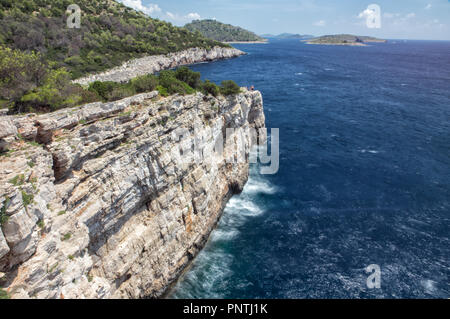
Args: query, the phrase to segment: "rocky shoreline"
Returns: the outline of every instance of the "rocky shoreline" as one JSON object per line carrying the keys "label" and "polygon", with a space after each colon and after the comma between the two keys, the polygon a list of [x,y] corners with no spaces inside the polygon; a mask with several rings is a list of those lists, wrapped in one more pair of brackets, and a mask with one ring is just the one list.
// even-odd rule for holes
{"label": "rocky shoreline", "polygon": [[233,48],[219,47],[215,47],[209,50],[197,48],[192,48],[184,51],[163,55],[149,56],[128,61],[123,64],[123,65],[101,73],[92,75],[72,81],[81,85],[87,85],[93,81],[101,81],[126,82],[138,76],[156,73],[166,69],[174,68],[179,66],[232,58],[246,54],[240,50]]}
{"label": "rocky shoreline", "polygon": [[[230,164],[226,159],[234,156],[237,146],[224,144],[223,156],[209,156],[227,127],[237,130],[228,139],[244,146],[246,158],[255,141],[249,131],[265,127],[261,92],[244,90],[236,96],[216,98],[199,93],[191,95],[162,98],[155,92],[137,95],[117,102],[92,104],[42,115],[0,116],[0,142],[5,151],[0,158],[0,211],[1,215],[0,248],[0,268],[1,286],[14,298],[136,298],[161,297],[203,247],[220,217],[227,201],[232,195],[241,191],[248,179],[249,163]],[[179,155],[189,144],[185,138],[173,138],[182,129],[195,133],[196,138],[201,137],[202,161],[187,162]],[[259,140],[265,140],[265,134],[260,133]]]}

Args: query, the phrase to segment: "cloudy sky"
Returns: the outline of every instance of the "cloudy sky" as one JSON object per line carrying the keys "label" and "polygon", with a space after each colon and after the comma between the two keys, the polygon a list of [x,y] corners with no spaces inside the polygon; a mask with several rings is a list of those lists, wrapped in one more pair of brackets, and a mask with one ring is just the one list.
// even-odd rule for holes
{"label": "cloudy sky", "polygon": [[[195,19],[216,19],[223,22],[241,26],[259,34],[268,33],[276,34],[285,32],[317,35],[347,33],[376,36],[391,39],[413,39],[450,40],[450,0],[300,0],[118,0],[126,5],[144,12],[150,16],[171,22],[176,25],[183,25]],[[366,21],[371,14],[367,9],[370,4],[377,4],[381,9],[381,28],[368,28]]]}

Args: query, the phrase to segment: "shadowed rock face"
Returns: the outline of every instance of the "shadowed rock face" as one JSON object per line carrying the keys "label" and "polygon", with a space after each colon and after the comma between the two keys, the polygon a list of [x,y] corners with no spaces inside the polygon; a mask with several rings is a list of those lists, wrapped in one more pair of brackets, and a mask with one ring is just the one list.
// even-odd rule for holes
{"label": "shadowed rock face", "polygon": [[174,68],[179,66],[212,61],[237,57],[245,54],[245,53],[234,48],[215,47],[209,50],[197,48],[194,48],[179,52],[173,53],[166,55],[149,56],[132,60],[125,63],[121,66],[102,73],[75,80],[74,83],[85,85],[95,81],[102,81],[125,82],[130,80],[138,76],[156,73],[166,69]]}
{"label": "shadowed rock face", "polygon": [[[0,207],[2,215],[7,216],[0,229],[0,271],[5,272],[4,285],[12,297],[63,298],[136,298],[161,296],[203,246],[219,218],[226,202],[233,193],[241,191],[248,178],[248,163],[230,164],[223,160],[232,154],[234,147],[225,146],[224,157],[215,155],[213,149],[225,128],[235,128],[247,133],[251,128],[265,127],[261,93],[254,91],[246,91],[230,98],[215,98],[198,94],[183,97],[177,96],[161,99],[156,92],[139,95],[112,103],[97,103],[43,115],[13,116],[0,116],[0,137],[8,141],[9,153],[0,157]],[[180,153],[186,146],[186,139],[173,138],[182,127],[202,138],[203,162],[183,161]],[[248,135],[237,133],[228,138],[246,146],[246,153],[254,142]]]}

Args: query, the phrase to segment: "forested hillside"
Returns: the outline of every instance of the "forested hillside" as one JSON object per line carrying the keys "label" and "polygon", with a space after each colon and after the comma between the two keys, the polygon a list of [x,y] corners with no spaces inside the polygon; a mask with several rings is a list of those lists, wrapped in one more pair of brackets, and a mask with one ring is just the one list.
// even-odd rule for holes
{"label": "forested hillside", "polygon": [[[70,12],[65,12],[74,0],[0,0],[0,108],[10,108],[10,113],[45,112],[101,100],[108,101],[120,99],[147,90],[153,90],[158,86],[162,93],[190,93],[193,89],[204,89],[203,85],[198,84],[193,88],[169,73],[162,79],[151,77],[142,77],[124,84],[106,83],[95,83],[87,89],[71,83],[71,80],[86,74],[105,70],[120,65],[125,61],[145,55],[165,54],[194,47],[210,49],[214,46],[228,46],[206,38],[197,33],[193,33],[184,28],[175,27],[169,23],[154,19],[112,0],[76,0],[82,11],[80,28],[67,28],[67,22]],[[207,83],[205,91],[210,90]]]}
{"label": "forested hillside", "polygon": [[264,41],[264,39],[258,36],[254,33],[239,27],[234,26],[227,24],[222,23],[215,20],[197,20],[186,25],[185,28],[193,32],[197,31],[207,38],[223,42],[227,42],[240,41],[244,42],[259,41]]}
{"label": "forested hillside", "polygon": [[[114,67],[129,59],[145,55],[163,54],[193,47],[209,48],[221,44],[165,22],[154,19],[112,0],[42,0],[0,0],[0,44],[15,49],[40,52],[46,60],[53,62],[59,67],[66,67],[71,73],[73,78],[79,77],[84,74],[101,71]],[[78,4],[82,10],[81,29],[71,29],[67,27],[67,19],[70,13],[65,10],[73,3]]]}

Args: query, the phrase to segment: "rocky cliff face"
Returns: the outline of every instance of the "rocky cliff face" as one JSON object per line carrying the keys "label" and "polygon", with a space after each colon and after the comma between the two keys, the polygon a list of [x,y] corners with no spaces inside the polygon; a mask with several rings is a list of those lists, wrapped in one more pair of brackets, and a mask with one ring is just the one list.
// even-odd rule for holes
{"label": "rocky cliff face", "polygon": [[[237,132],[228,138],[238,143],[226,144],[223,157],[217,155],[213,150],[226,128],[235,128],[246,134],[251,128],[265,127],[261,93],[246,91],[233,97],[216,99],[201,94],[160,98],[156,92],[143,94],[112,103],[97,103],[44,115],[0,116],[0,143],[6,152],[0,158],[0,271],[5,273],[0,285],[15,298],[124,298],[160,297],[201,249],[218,220],[229,197],[242,189],[248,177],[248,163],[230,164],[224,158],[234,155],[234,144],[246,145],[246,153],[255,140]],[[201,140],[200,161],[186,161],[183,150],[191,147],[189,139],[175,138],[181,128],[196,132],[196,138]]]}
{"label": "rocky cliff face", "polygon": [[239,50],[232,48],[215,47],[210,50],[194,48],[179,52],[173,53],[166,55],[149,56],[129,61],[125,63],[121,66],[96,75],[92,75],[84,78],[78,79],[74,82],[82,85],[86,85],[95,81],[102,81],[125,82],[135,77],[147,74],[152,74],[163,70],[185,65],[236,57],[246,54]]}

